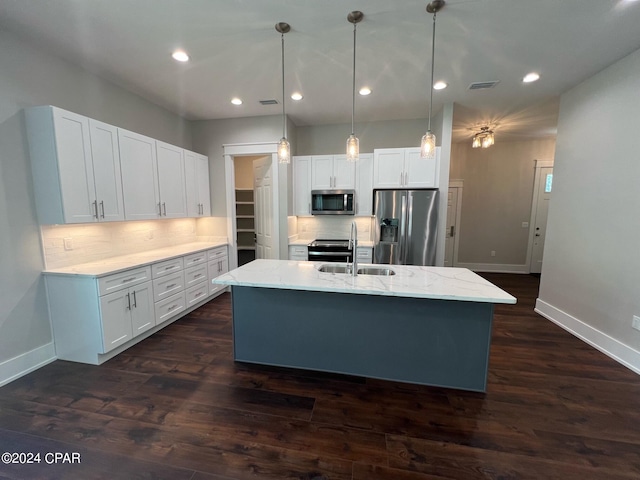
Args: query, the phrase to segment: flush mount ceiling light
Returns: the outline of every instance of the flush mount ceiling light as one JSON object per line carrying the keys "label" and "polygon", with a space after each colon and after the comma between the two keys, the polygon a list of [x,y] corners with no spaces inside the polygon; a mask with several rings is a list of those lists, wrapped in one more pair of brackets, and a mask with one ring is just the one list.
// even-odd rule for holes
{"label": "flush mount ceiling light", "polygon": [[356,25],[363,19],[364,15],[361,11],[351,11],[347,17],[348,21],[353,24],[354,28],[353,33],[353,73],[352,96],[352,111],[351,134],[348,138],[346,144],[347,161],[356,162],[359,158],[359,139],[355,136],[354,129],[355,106],[356,90],[355,74],[356,74]]}
{"label": "flush mount ceiling light", "polygon": [[188,54],[185,51],[181,50],[176,50],[171,55],[174,60],[181,62],[187,62],[190,58]]}
{"label": "flush mount ceiling light", "polygon": [[291,96],[291,100],[292,99],[295,101],[299,101],[303,99],[303,95],[302,94],[298,92],[294,92]]}
{"label": "flush mount ceiling light", "polygon": [[420,156],[423,158],[431,159],[435,158],[436,139],[435,135],[431,132],[431,124],[433,96],[434,74],[435,37],[436,21],[436,15],[445,5],[445,0],[434,0],[427,5],[426,10],[429,13],[433,13],[432,38],[431,65],[431,80],[429,84],[430,97],[429,108],[428,128],[426,134],[422,137],[421,142]]}
{"label": "flush mount ceiling light", "polygon": [[475,134],[472,141],[472,148],[488,148],[495,143],[494,132],[487,126],[483,126],[478,133]]}
{"label": "flush mount ceiling light", "polygon": [[530,72],[532,73],[528,73],[525,77],[524,76],[522,81],[525,83],[529,83],[537,81],[540,77],[540,75],[539,74],[535,72]]}
{"label": "flush mount ceiling light", "polygon": [[448,84],[446,82],[442,81],[437,81],[433,86],[434,89],[437,90],[441,90],[447,88]]}
{"label": "flush mount ceiling light", "polygon": [[236,97],[237,98],[233,98],[231,101],[232,104],[238,106],[243,104],[241,103],[243,103],[241,99]]}
{"label": "flush mount ceiling light", "polygon": [[360,95],[365,96],[369,95],[372,93],[371,89],[367,87],[364,87],[360,89],[359,92]]}
{"label": "flush mount ceiling light", "polygon": [[286,137],[286,125],[285,102],[285,61],[284,38],[284,34],[290,32],[290,24],[283,22],[275,24],[275,28],[281,35],[282,70],[282,104],[283,126],[283,136],[278,143],[277,154],[279,163],[287,164],[290,163],[290,144]]}

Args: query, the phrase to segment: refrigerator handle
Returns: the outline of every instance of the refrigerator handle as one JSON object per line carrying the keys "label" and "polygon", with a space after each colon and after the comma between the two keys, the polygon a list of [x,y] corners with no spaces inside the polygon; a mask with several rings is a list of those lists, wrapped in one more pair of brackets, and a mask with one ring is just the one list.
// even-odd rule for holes
{"label": "refrigerator handle", "polygon": [[402,264],[407,266],[410,255],[410,251],[412,244],[412,237],[413,223],[412,219],[413,215],[413,196],[411,192],[407,192],[408,202],[408,206],[406,216],[403,218],[406,223],[406,228],[405,243],[403,259]]}
{"label": "refrigerator handle", "polygon": [[398,244],[398,255],[397,259],[399,264],[401,265],[405,263],[405,258],[406,254],[405,250],[406,246],[406,232],[407,210],[407,198],[403,193],[401,203],[401,211],[400,232]]}

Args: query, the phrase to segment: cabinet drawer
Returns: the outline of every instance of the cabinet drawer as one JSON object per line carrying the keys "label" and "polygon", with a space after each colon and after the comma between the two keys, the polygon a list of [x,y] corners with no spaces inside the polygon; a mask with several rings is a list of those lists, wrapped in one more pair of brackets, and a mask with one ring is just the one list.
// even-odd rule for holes
{"label": "cabinet drawer", "polygon": [[372,263],[372,248],[357,248],[356,252],[357,258],[359,261]]}
{"label": "cabinet drawer", "polygon": [[202,251],[197,253],[191,254],[183,257],[184,261],[184,268],[186,268],[201,264],[206,264],[208,257],[207,251]]}
{"label": "cabinet drawer", "polygon": [[184,290],[185,287],[184,272],[177,272],[177,273],[166,275],[154,280],[153,281],[154,301],[157,302],[170,296],[180,291]]}
{"label": "cabinet drawer", "polygon": [[179,257],[174,259],[162,262],[157,263],[152,265],[152,274],[154,279],[183,269],[183,258]]}
{"label": "cabinet drawer", "polygon": [[156,323],[157,325],[165,321],[186,309],[186,301],[185,292],[183,291],[154,304],[155,306]]}
{"label": "cabinet drawer", "polygon": [[151,278],[151,268],[148,266],[122,272],[104,277],[98,278],[99,295],[102,296],[115,291],[150,280]]}
{"label": "cabinet drawer", "polygon": [[207,251],[208,257],[208,261],[217,260],[224,256],[227,256],[227,247],[225,246],[221,246]]}
{"label": "cabinet drawer", "polygon": [[207,281],[208,276],[208,272],[207,263],[202,265],[197,265],[193,267],[189,268],[185,270],[185,284],[186,288],[191,287],[199,283]]}
{"label": "cabinet drawer", "polygon": [[299,261],[304,260],[308,260],[308,246],[290,245],[289,248],[289,260],[297,260]]}
{"label": "cabinet drawer", "polygon": [[209,292],[209,286],[205,283],[201,283],[186,290],[186,301],[187,307],[191,307],[204,299],[208,296]]}

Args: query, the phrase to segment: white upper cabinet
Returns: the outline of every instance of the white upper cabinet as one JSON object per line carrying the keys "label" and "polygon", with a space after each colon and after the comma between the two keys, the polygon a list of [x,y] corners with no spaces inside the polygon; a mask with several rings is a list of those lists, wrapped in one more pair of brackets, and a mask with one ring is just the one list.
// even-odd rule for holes
{"label": "white upper cabinet", "polygon": [[437,147],[435,159],[426,159],[420,158],[420,148],[406,148],[378,149],[374,150],[374,163],[373,188],[438,188],[440,147]]}
{"label": "white upper cabinet", "polygon": [[180,218],[187,217],[187,211],[184,150],[178,147],[158,141],[156,141],[159,195],[162,214],[162,218]]}
{"label": "white upper cabinet", "polygon": [[356,163],[356,216],[371,216],[373,212],[373,154],[360,154],[359,159]]}
{"label": "white upper cabinet", "polygon": [[346,155],[321,155],[311,157],[311,166],[312,170],[311,177],[311,190],[317,190],[344,189],[355,189],[355,163],[346,161]]}
{"label": "white upper cabinet", "polygon": [[158,167],[156,145],[156,141],[151,138],[119,128],[118,135],[121,161],[122,179],[126,220],[157,219],[161,218],[161,205],[158,187]]}
{"label": "white upper cabinet", "polygon": [[26,109],[27,130],[38,214],[40,223],[49,224],[82,223],[124,219],[121,190],[120,169],[115,127],[51,106],[42,106]]}
{"label": "white upper cabinet", "polygon": [[192,217],[211,216],[210,198],[209,171],[208,157],[192,152],[184,150],[187,209],[187,216]]}
{"label": "white upper cabinet", "polygon": [[299,216],[307,216],[311,215],[311,156],[297,156],[293,158],[293,174],[294,196],[293,200],[294,204],[294,215]]}

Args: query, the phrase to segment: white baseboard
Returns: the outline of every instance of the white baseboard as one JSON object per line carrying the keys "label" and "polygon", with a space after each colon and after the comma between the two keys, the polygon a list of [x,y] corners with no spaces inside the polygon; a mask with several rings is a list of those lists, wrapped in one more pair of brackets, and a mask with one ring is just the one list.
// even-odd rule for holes
{"label": "white baseboard", "polygon": [[535,311],[546,318],[590,345],[636,373],[640,375],[640,352],[630,347],[576,318],[538,298],[536,301]]}
{"label": "white baseboard", "polygon": [[465,268],[473,271],[480,272],[508,273],[527,274],[529,273],[529,269],[528,265],[522,264],[500,264],[478,263],[456,263],[454,267]]}
{"label": "white baseboard", "polygon": [[52,342],[0,363],[0,387],[56,360],[56,355],[54,343]]}

